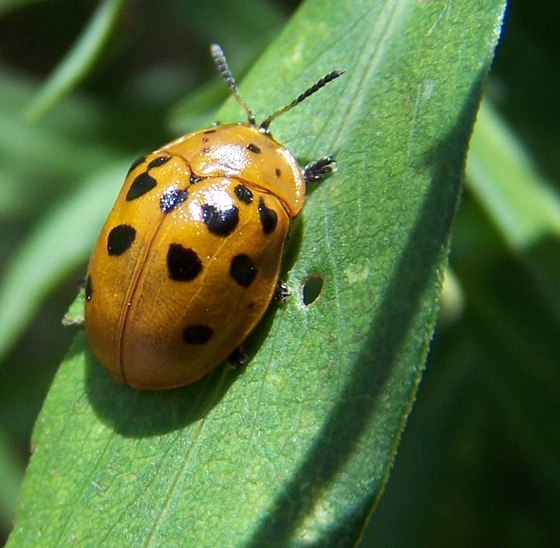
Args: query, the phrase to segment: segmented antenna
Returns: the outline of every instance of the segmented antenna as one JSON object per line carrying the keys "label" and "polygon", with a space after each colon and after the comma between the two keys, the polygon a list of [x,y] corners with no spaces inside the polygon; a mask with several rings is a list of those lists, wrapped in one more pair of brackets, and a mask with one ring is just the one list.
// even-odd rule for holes
{"label": "segmented antenna", "polygon": [[274,119],[290,110],[322,88],[332,81],[344,74],[344,70],[334,70],[326,75],[301,94],[293,101],[288,105],[272,114],[263,121],[260,126],[261,130],[267,131],[269,126]]}
{"label": "segmented antenna", "polygon": [[[245,102],[243,101],[238,92],[235,80],[230,70],[222,49],[218,44],[211,44],[211,53],[218,70],[225,81],[230,91],[240,105],[246,112],[248,116],[248,120],[251,125],[256,125],[255,118],[252,112]],[[290,110],[325,86],[332,81],[344,74],[344,70],[334,70],[323,77],[301,94],[287,106],[275,112],[264,120],[259,126],[262,131],[267,133],[271,122],[279,116]]]}
{"label": "segmented antenna", "polygon": [[235,80],[230,70],[226,59],[222,49],[218,44],[211,44],[211,54],[218,69],[218,70],[225,81],[230,91],[240,105],[247,112],[249,124],[255,125],[255,118],[252,112],[244,101],[240,98],[237,88]]}

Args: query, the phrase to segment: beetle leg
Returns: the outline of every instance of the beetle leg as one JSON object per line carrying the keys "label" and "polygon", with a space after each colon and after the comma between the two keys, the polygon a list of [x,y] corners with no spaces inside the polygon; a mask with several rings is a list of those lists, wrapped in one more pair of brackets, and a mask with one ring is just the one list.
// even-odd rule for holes
{"label": "beetle leg", "polygon": [[320,182],[333,172],[335,168],[335,162],[331,155],[320,159],[314,162],[309,163],[304,169],[304,177],[306,184],[316,182]]}
{"label": "beetle leg", "polygon": [[280,280],[277,283],[274,294],[274,299],[276,302],[281,304],[285,302],[290,293],[289,289],[286,283]]}
{"label": "beetle leg", "polygon": [[247,354],[243,351],[241,347],[237,347],[228,357],[228,362],[232,370],[235,370],[247,363],[248,358]]}

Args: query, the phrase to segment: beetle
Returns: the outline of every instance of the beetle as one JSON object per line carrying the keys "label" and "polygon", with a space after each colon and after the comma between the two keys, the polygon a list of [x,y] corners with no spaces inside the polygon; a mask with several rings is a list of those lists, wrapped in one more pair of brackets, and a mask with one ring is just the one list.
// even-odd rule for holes
{"label": "beetle", "polygon": [[129,170],[117,200],[102,229],[90,259],[85,282],[85,329],[91,347],[100,364],[118,381],[140,389],[167,389],[193,383],[230,357],[230,363],[243,364],[246,358],[238,347],[259,322],[278,290],[282,256],[291,221],[303,208],[307,183],[324,180],[333,170],[334,161],[329,155],[301,168],[292,153],[273,138],[269,130],[271,122],[344,73],[340,70],[331,71],[285,107],[273,113],[260,124],[238,93],[236,84],[221,48],[215,44],[210,48],[213,58],[231,93],[247,114],[247,122],[215,126],[190,133],[135,161]]}

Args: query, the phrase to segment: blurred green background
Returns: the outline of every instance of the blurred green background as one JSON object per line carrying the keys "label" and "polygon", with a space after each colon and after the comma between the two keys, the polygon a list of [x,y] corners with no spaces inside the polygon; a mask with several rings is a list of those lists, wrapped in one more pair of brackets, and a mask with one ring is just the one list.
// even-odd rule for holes
{"label": "blurred green background", "polygon": [[[390,546],[446,545],[461,546],[560,546],[560,252],[560,153],[560,59],[560,4],[552,0],[512,0],[487,88],[484,115],[472,144],[463,199],[454,232],[450,265],[440,319],[417,402],[404,434],[393,473],[364,537],[363,545]],[[227,0],[205,3],[168,0],[157,4],[143,0],[129,1],[118,14],[119,2],[112,2],[116,24],[99,44],[100,56],[85,67],[75,90],[39,117],[46,103],[36,94],[99,10],[97,1],[20,2],[13,0],[0,2],[0,542],[9,534],[18,488],[28,458],[31,431],[46,392],[76,328],[62,328],[60,320],[77,292],[77,279],[84,271],[94,232],[68,234],[54,247],[50,235],[65,234],[75,203],[98,199],[110,205],[112,196],[87,196],[88,183],[109,173],[122,173],[138,154],[198,126],[199,119],[227,96],[209,60],[208,43],[218,41],[224,48],[239,79],[298,6],[294,1],[247,2],[242,10]],[[95,226],[103,220],[84,219],[84,226]]]}

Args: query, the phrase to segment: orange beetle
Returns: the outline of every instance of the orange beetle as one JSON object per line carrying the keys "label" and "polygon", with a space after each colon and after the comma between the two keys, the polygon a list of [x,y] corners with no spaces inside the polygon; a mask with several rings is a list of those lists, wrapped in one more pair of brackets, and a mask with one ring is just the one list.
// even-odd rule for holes
{"label": "orange beetle", "polygon": [[142,389],[166,389],[191,383],[202,377],[230,356],[231,363],[244,363],[244,356],[237,348],[263,316],[277,289],[283,249],[291,220],[302,210],[307,182],[321,180],[332,171],[333,158],[323,158],[302,169],[292,154],[271,137],[268,128],[272,120],[293,107],[340,75],[342,71],[332,71],[286,107],[274,113],[258,127],[251,112],[241,99],[220,47],[212,45],[212,55],[229,88],[248,115],[248,122],[213,127],[186,135],[134,162],[99,237],[90,261],[86,278],[85,324],[88,340],[98,360],[117,381]]}

